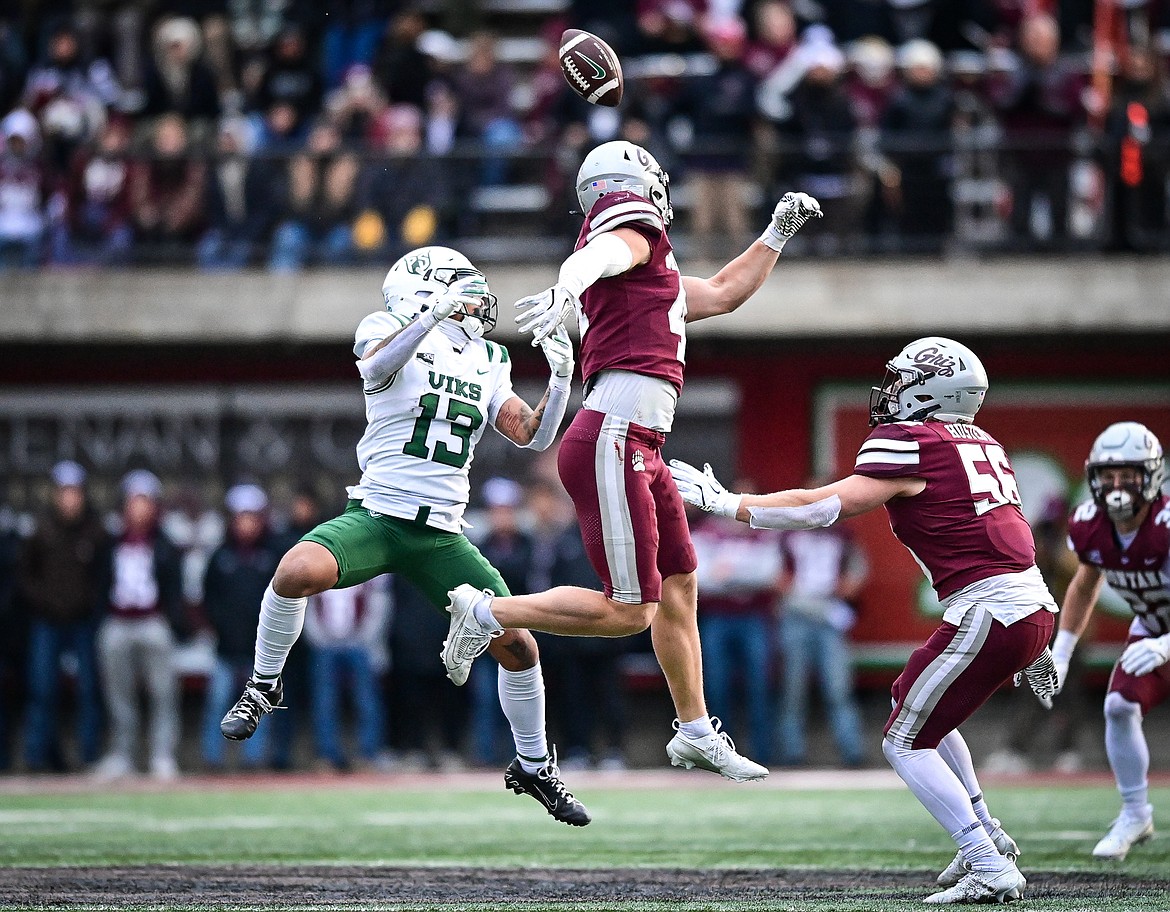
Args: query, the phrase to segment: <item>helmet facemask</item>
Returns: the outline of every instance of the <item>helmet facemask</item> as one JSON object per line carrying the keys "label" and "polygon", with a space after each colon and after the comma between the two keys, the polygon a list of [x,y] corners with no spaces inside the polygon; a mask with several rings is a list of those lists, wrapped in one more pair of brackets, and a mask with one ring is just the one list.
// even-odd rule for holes
{"label": "helmet facemask", "polygon": [[[1165,472],[1162,447],[1155,436],[1144,426],[1134,422],[1120,422],[1112,425],[1099,435],[1092,447],[1085,465],[1086,476],[1094,501],[1107,512],[1111,520],[1122,522],[1134,518],[1146,504],[1154,502],[1160,495]],[[1102,478],[1108,472],[1110,477]]]}
{"label": "helmet facemask", "polygon": [[[1091,465],[1087,472],[1089,484],[1093,499],[1107,514],[1112,521],[1121,522],[1134,518],[1146,504],[1157,496],[1157,492],[1148,497],[1152,477],[1143,464],[1108,463]],[[1133,477],[1106,480],[1101,477],[1105,471],[1131,468]]]}
{"label": "helmet facemask", "polygon": [[880,386],[871,387],[870,406],[870,426],[897,421],[921,421],[941,406],[933,397],[924,397],[930,402],[908,416],[902,416],[903,404],[902,394],[914,387],[922,385],[937,372],[916,368],[899,368],[889,361],[886,366],[886,373]]}

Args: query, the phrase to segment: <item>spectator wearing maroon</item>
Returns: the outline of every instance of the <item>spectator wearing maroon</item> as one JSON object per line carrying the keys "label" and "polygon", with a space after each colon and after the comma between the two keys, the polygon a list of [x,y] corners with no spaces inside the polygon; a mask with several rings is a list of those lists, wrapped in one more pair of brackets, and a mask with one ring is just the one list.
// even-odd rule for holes
{"label": "spectator wearing maroon", "polygon": [[189,244],[196,239],[204,223],[204,200],[207,171],[205,163],[193,157],[189,151],[186,122],[177,114],[166,114],[156,122],[147,158],[134,162],[130,174],[131,211],[137,242],[161,245]]}
{"label": "spectator wearing maroon", "polygon": [[163,19],[155,29],[152,58],[145,77],[146,104],[143,113],[149,116],[166,113],[174,113],[188,119],[215,119],[221,111],[215,76],[202,58],[202,40],[200,28],[194,20],[184,17]]}
{"label": "spectator wearing maroon", "polygon": [[114,265],[125,262],[129,257],[133,238],[130,198],[130,126],[125,120],[117,119],[108,122],[94,146],[83,147],[74,158],[64,188],[65,213],[62,220],[53,226],[51,236],[52,262],[62,264],[83,264]]}
{"label": "spectator wearing maroon", "polygon": [[87,62],[82,59],[78,34],[71,25],[65,24],[57,28],[50,36],[45,59],[29,73],[23,96],[23,104],[41,123],[47,163],[55,174],[65,172],[72,157],[83,143],[94,140],[105,123],[107,109],[119,101],[121,91],[109,62],[103,58]]}
{"label": "spectator wearing maroon", "polygon": [[508,162],[500,153],[517,148],[524,138],[512,102],[516,81],[512,69],[498,59],[496,35],[487,31],[481,31],[471,36],[466,64],[455,73],[454,85],[461,108],[459,134],[482,145],[486,157],[483,163],[480,182],[485,186],[504,183],[509,171]]}
{"label": "spectator wearing maroon", "polygon": [[748,242],[749,231],[744,187],[749,169],[756,117],[755,98],[756,79],[743,63],[747,28],[739,18],[727,18],[709,24],[705,31],[706,39],[718,66],[713,73],[688,80],[675,104],[674,114],[689,124],[692,141],[685,157],[689,182],[694,192],[691,227],[695,239],[708,254],[722,256],[730,249],[739,250]]}
{"label": "spectator wearing maroon", "polygon": [[163,485],[153,473],[142,469],[129,472],[122,481],[123,505],[121,516],[122,529],[101,567],[104,571],[99,588],[102,620],[97,639],[97,652],[110,726],[108,752],[95,769],[100,779],[113,779],[133,775],[141,725],[139,686],[144,683],[149,701],[150,728],[148,740],[149,771],[153,777],[164,780],[174,779],[179,772],[175,757],[180,727],[178,686],[172,663],[176,631],[184,628],[181,554],[159,528],[159,506]]}
{"label": "spectator wearing maroon", "polygon": [[744,65],[758,79],[765,78],[790,55],[796,46],[797,22],[790,4],[784,0],[764,0],[756,5],[753,17],[753,37],[749,40],[744,58]]}
{"label": "spectator wearing maroon", "polygon": [[11,266],[33,268],[40,262],[47,217],[48,179],[39,157],[40,137],[36,120],[27,110],[18,109],[11,112],[0,121],[0,211],[0,272]]}
{"label": "spectator wearing maroon", "polygon": [[271,56],[256,92],[255,107],[261,110],[268,110],[274,104],[283,102],[291,105],[296,112],[299,121],[304,121],[320,110],[323,98],[324,86],[316,64],[309,57],[305,37],[302,31],[294,26],[287,26],[277,36],[273,44]]}
{"label": "spectator wearing maroon", "polygon": [[1019,56],[1013,68],[989,82],[989,90],[1003,125],[1008,174],[1013,194],[1012,222],[1017,241],[1030,241],[1042,247],[1068,236],[1068,191],[1073,131],[1083,123],[1085,113],[1082,97],[1086,79],[1060,58],[1060,38],[1056,20],[1046,14],[1035,14],[1021,21],[1018,37]]}
{"label": "spectator wearing maroon", "polygon": [[955,117],[955,103],[952,91],[944,79],[942,55],[934,45],[924,40],[914,40],[900,47],[898,56],[904,87],[893,99],[882,121],[883,146],[894,170],[883,178],[883,186],[889,189],[903,250],[938,253],[953,229],[950,190],[952,128]]}

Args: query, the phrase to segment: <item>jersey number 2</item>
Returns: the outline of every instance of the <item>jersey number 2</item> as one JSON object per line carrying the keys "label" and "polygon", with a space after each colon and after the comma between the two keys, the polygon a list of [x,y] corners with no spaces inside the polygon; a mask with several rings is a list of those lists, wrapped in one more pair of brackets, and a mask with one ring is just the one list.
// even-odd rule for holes
{"label": "jersey number 2", "polygon": [[[471,450],[471,437],[483,422],[483,416],[479,409],[465,402],[454,399],[449,399],[446,415],[450,431],[461,442],[458,451],[451,451],[443,440],[436,441],[433,450],[428,449],[427,443],[431,425],[438,413],[440,398],[436,393],[426,393],[420,399],[419,405],[421,412],[415,423],[411,438],[403,447],[403,454],[422,459],[429,459],[438,463],[460,469],[467,463]],[[465,418],[470,423],[460,423],[459,418]]]}
{"label": "jersey number 2", "polygon": [[967,474],[971,492],[975,497],[975,510],[978,517],[996,508],[1010,504],[1022,505],[1015,477],[1003,448],[997,445],[972,443],[961,443],[956,447]]}

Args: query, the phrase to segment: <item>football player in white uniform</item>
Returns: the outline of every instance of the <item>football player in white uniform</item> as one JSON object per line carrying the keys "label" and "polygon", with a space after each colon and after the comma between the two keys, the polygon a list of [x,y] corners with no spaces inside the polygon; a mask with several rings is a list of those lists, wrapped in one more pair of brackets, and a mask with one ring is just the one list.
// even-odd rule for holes
{"label": "football player in white uniform", "polygon": [[[368,427],[356,449],[362,477],[348,492],[350,500],[345,512],[310,531],[284,556],[262,601],[253,674],[239,700],[220,723],[223,736],[236,741],[252,736],[262,716],[281,705],[281,670],[303,624],[307,597],[325,590],[352,586],[387,572],[399,573],[418,586],[438,610],[446,604],[448,591],[472,576],[484,587],[507,595],[504,580],[462,533],[473,450],[488,424],[518,446],[542,451],[553,442],[566,407],[573,368],[573,349],[563,329],[541,345],[551,370],[548,391],[534,409],[512,391],[508,350],[482,338],[495,324],[496,303],[485,278],[460,252],[444,247],[424,247],[405,255],[390,268],[383,286],[386,310],[368,315],[357,327],[354,349],[364,386]],[[564,787],[545,735],[544,688],[536,642],[528,630],[510,629],[492,641],[491,654],[501,664],[497,690],[517,746],[517,756],[504,775],[507,788],[534,796],[558,820],[581,827],[591,821],[587,810]]]}

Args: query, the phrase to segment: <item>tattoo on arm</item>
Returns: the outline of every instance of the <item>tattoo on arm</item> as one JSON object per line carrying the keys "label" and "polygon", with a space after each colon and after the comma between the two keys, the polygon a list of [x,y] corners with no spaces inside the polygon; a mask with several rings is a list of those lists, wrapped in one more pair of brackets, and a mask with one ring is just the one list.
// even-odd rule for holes
{"label": "tattoo on arm", "polygon": [[503,408],[498,415],[496,423],[497,428],[505,437],[522,446],[531,442],[542,422],[550,392],[546,390],[545,394],[538,405],[533,409],[521,400],[517,399],[515,408]]}

